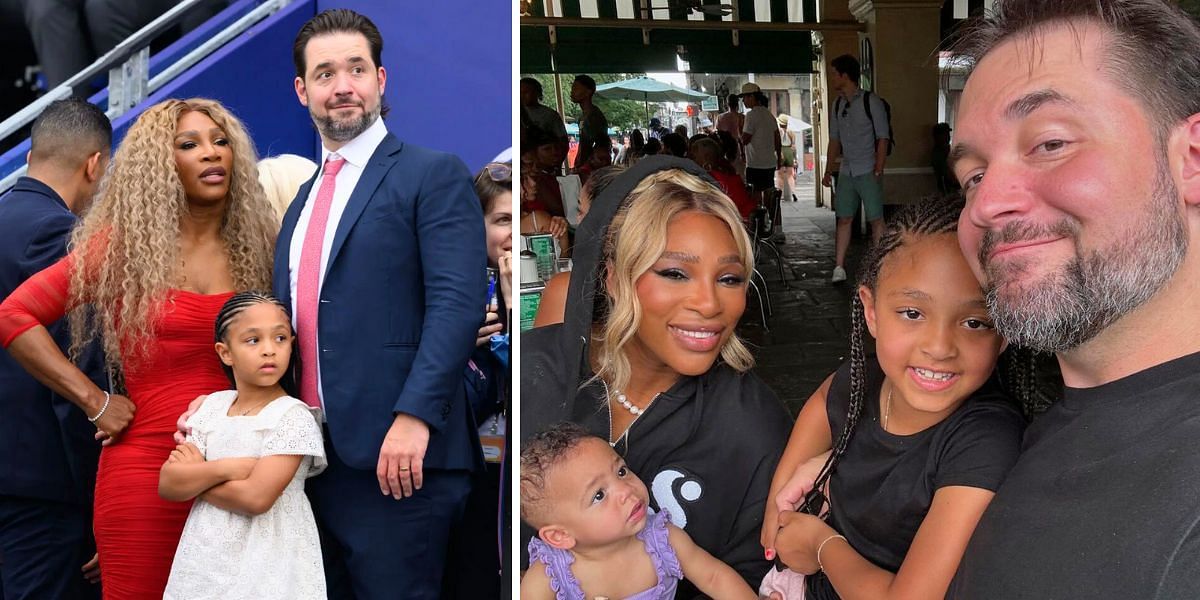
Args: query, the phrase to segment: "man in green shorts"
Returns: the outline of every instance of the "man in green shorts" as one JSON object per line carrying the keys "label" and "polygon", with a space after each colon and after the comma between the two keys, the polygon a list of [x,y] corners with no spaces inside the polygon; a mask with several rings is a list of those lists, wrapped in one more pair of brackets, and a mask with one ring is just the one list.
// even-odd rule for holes
{"label": "man in green shorts", "polygon": [[[827,187],[832,185],[833,175],[829,168],[841,157],[842,161],[835,198],[836,230],[836,263],[832,276],[833,283],[845,281],[847,277],[844,266],[854,216],[861,201],[871,227],[873,240],[878,242],[883,230],[883,196],[881,180],[887,155],[888,141],[891,135],[888,125],[886,109],[878,95],[865,92],[859,87],[860,65],[851,55],[842,55],[831,61],[830,88],[837,93],[829,121],[829,138],[826,169],[822,182]],[[871,103],[870,111],[865,106],[866,101]]]}

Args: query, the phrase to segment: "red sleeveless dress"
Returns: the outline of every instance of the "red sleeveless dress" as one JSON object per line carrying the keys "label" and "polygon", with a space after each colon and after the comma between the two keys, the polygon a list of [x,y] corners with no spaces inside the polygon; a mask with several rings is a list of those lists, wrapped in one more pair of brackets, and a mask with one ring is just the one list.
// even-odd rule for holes
{"label": "red sleeveless dress", "polygon": [[[95,491],[94,530],[101,567],[104,600],[141,600],[162,597],[176,549],[191,503],[167,502],[157,495],[159,471],[174,446],[173,436],[177,419],[196,396],[230,388],[214,348],[214,323],[219,309],[233,294],[204,295],[181,290],[171,290],[142,361],[127,367],[124,376],[130,399],[137,406],[134,418],[117,443],[102,449]],[[50,324],[61,318],[66,310],[71,265],[69,256],[26,281],[0,307],[0,343],[6,348],[18,335],[39,324]]]}

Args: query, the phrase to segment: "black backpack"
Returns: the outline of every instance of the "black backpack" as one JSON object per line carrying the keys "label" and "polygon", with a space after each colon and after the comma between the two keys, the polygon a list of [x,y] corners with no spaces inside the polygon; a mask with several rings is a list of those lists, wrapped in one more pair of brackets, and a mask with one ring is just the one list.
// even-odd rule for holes
{"label": "black backpack", "polygon": [[[879,97],[885,109],[886,120],[889,134],[887,152],[887,156],[891,155],[895,146],[895,132],[892,123],[892,113],[890,104],[886,99]],[[863,104],[868,120],[873,123],[870,101],[871,92],[864,89],[863,100]],[[839,97],[835,108],[835,112],[841,108],[841,103],[845,102],[844,98]]]}

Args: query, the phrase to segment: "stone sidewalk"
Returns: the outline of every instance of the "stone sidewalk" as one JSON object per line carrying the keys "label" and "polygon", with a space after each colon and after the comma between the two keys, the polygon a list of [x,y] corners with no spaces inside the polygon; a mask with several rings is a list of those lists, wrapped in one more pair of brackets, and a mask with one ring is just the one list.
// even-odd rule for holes
{"label": "stone sidewalk", "polygon": [[[763,328],[757,300],[752,292],[738,332],[750,345],[757,359],[756,371],[790,408],[793,414],[797,413],[809,396],[849,355],[850,305],[853,286],[850,282],[831,284],[830,279],[834,263],[834,241],[835,221],[832,209],[814,207],[815,190],[811,173],[798,176],[796,195],[798,202],[784,202],[782,207],[785,242],[777,245],[783,257],[786,286],[780,279],[780,272],[770,251],[760,251],[757,259],[758,269],[766,279],[773,313],[767,320],[767,329]],[[865,242],[865,237],[853,238],[846,265],[851,282]]]}

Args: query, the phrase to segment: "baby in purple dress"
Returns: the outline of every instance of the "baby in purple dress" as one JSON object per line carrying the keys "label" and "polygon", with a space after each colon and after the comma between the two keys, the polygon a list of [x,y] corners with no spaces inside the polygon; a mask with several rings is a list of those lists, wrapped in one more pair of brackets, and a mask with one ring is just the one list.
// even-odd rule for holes
{"label": "baby in purple dress", "polygon": [[521,583],[521,599],[592,600],[599,598],[642,600],[671,600],[674,596],[678,580],[685,577],[702,592],[715,599],[753,600],[758,597],[735,571],[696,545],[684,531],[671,524],[666,512],[650,513],[647,489],[606,441],[589,433],[577,425],[565,423],[538,434],[522,445],[520,472],[521,518],[539,533],[529,544],[530,566]]}

